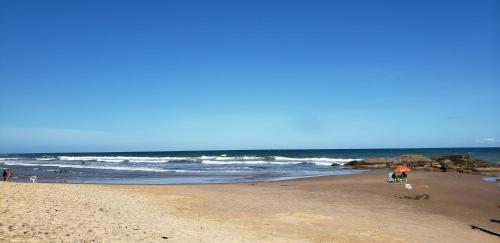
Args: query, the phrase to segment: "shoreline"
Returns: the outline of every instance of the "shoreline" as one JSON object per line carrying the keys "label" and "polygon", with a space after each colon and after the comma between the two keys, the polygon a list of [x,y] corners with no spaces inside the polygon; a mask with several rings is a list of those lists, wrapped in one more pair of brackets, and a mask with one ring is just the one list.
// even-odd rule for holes
{"label": "shoreline", "polygon": [[[499,219],[500,188],[496,182],[485,182],[480,176],[449,172],[415,172],[409,174],[409,181],[413,186],[413,190],[406,190],[403,185],[386,183],[386,172],[376,171],[372,173],[337,176],[326,176],[266,182],[168,185],[122,185],[43,183],[0,183],[1,210],[7,220],[1,223],[0,241],[10,242],[21,241],[78,241],[135,241],[156,242],[166,240],[176,242],[240,242],[245,241],[266,242],[364,242],[496,242],[499,238],[470,228],[470,223],[500,233],[500,224],[491,223],[488,219]],[[395,198],[408,193],[426,193],[430,195],[430,200],[411,200]]]}
{"label": "shoreline", "polygon": [[[393,171],[388,168],[383,169],[369,169],[359,170],[358,169],[359,173],[346,174],[328,175],[319,175],[304,177],[300,177],[288,179],[273,179],[269,180],[257,181],[215,182],[210,182],[202,183],[204,182],[182,183],[164,183],[152,184],[130,183],[99,183],[63,182],[56,182],[50,181],[46,182],[42,181],[38,181],[37,183],[42,184],[60,184],[83,185],[109,185],[144,186],[166,186],[170,185],[175,186],[191,186],[214,185],[224,185],[226,184],[233,185],[252,184],[280,182],[309,180],[319,178],[338,177],[368,174],[386,174]],[[464,175],[478,176],[482,178],[489,177],[500,178],[500,173],[494,172],[490,173],[472,173],[474,174],[465,173]],[[12,177],[16,180],[9,183],[12,183],[31,184],[27,177],[22,179],[26,180],[18,181],[19,177]],[[427,171],[417,170],[409,173],[458,173],[456,172],[449,172]],[[147,178],[150,179],[158,179],[156,178]],[[493,181],[484,180],[490,182],[495,182]],[[137,179],[136,177],[131,179]]]}
{"label": "shoreline", "polygon": [[[332,177],[345,176],[365,174],[376,173],[381,173],[383,170],[365,170],[365,172],[356,173],[350,174],[328,175],[321,175],[305,177],[301,177],[289,179],[275,179],[264,181],[252,181],[230,182],[213,182],[201,183],[197,182],[191,183],[169,183],[161,184],[163,183],[155,184],[142,184],[136,183],[138,184],[128,183],[89,183],[67,182],[54,182],[50,181],[48,182],[40,181],[36,183],[40,184],[61,184],[84,185],[111,185],[111,186],[115,185],[120,186],[118,185],[131,186],[170,186],[168,185],[177,186],[191,186],[214,185],[222,185],[227,184],[234,185],[251,184],[266,183],[279,182],[290,181],[305,180],[326,177]],[[21,181],[13,181],[8,183],[18,183],[25,184],[23,183],[31,184],[30,180],[25,180]],[[17,177],[12,177],[15,179],[20,179]]]}

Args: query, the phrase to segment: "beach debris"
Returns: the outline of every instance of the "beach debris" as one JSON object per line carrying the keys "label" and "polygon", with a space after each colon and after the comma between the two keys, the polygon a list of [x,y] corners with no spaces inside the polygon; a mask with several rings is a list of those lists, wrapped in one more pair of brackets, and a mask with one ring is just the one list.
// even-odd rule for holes
{"label": "beach debris", "polygon": [[170,239],[168,237],[164,236],[161,237],[164,239]]}
{"label": "beach debris", "polygon": [[497,233],[481,227],[473,225],[470,225],[471,229],[475,230],[479,230],[486,233],[497,236],[498,237],[500,237],[500,234]]}
{"label": "beach debris", "polygon": [[403,199],[419,200],[421,199],[425,200],[429,200],[431,196],[425,193],[421,193],[423,194],[408,194],[401,196],[395,196],[395,197]]}
{"label": "beach debris", "polygon": [[413,189],[412,188],[411,184],[407,184],[409,183],[405,184],[405,188],[409,190]]}
{"label": "beach debris", "polygon": [[500,220],[494,219],[490,219],[490,222],[499,223],[500,223]]}

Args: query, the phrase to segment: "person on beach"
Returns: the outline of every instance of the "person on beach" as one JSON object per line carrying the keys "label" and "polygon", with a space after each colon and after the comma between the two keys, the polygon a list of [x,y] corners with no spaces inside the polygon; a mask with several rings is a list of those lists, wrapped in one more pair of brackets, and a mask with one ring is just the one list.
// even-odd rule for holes
{"label": "person on beach", "polygon": [[401,175],[402,179],[402,183],[405,183],[406,185],[407,181],[407,174],[403,171]]}
{"label": "person on beach", "polygon": [[7,180],[7,174],[8,176],[7,170],[4,169],[3,172],[3,181],[6,182]]}
{"label": "person on beach", "polygon": [[392,182],[395,183],[396,181],[396,173],[392,173],[391,178],[392,176]]}
{"label": "person on beach", "polygon": [[13,177],[13,173],[12,169],[8,168],[10,169],[7,169],[7,181],[10,182],[11,180],[12,175]]}

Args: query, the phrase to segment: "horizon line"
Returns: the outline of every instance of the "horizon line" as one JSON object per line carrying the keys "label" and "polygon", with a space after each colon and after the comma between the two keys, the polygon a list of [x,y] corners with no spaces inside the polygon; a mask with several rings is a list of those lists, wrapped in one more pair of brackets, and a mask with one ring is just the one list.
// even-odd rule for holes
{"label": "horizon line", "polygon": [[466,146],[462,147],[414,147],[380,148],[317,148],[313,149],[307,148],[268,149],[219,149],[197,150],[169,150],[131,151],[108,151],[100,152],[96,151],[90,152],[74,152],[76,151],[68,152],[0,152],[0,154],[82,154],[105,153],[171,153],[194,152],[212,152],[249,151],[276,151],[285,150],[289,151],[296,150],[381,150],[385,149],[389,150],[391,149],[395,150],[399,150],[426,149],[467,149],[490,148],[500,148],[500,146],[473,147],[472,147]]}

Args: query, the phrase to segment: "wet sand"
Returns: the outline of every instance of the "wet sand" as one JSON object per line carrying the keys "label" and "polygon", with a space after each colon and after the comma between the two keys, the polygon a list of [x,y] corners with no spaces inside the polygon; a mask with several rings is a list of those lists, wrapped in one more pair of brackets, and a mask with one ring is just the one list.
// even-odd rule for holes
{"label": "wet sand", "polygon": [[[478,176],[451,172],[447,173],[411,173],[408,178],[414,189],[408,191],[400,184],[385,183],[385,171],[366,174],[322,177],[287,181],[254,183],[188,185],[111,185],[0,183],[0,210],[2,217],[0,224],[0,242],[133,242],[137,241],[150,242],[498,242],[500,238],[477,230],[470,229],[469,225],[476,225],[500,233],[500,224],[490,222],[490,218],[500,220],[500,187],[494,182],[485,182]],[[412,193],[426,193],[430,195],[430,200],[411,200],[394,197]]]}

